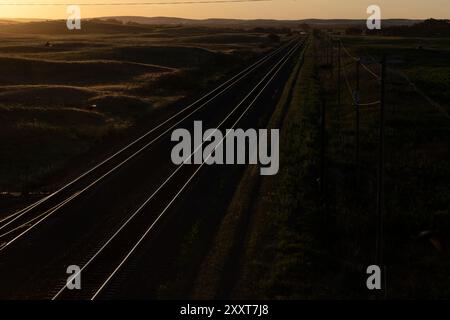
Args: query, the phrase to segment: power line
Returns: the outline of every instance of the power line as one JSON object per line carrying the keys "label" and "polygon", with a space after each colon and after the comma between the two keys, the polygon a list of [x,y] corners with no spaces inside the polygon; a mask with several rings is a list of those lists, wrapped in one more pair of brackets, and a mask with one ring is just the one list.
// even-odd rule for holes
{"label": "power line", "polygon": [[380,102],[382,101],[378,100],[377,101],[365,103],[359,103],[359,106],[371,106],[380,104]]}
{"label": "power line", "polygon": [[376,78],[376,80],[380,81],[381,79],[381,77],[379,76],[364,64],[361,63],[361,66],[374,77]]}
{"label": "power line", "polygon": [[[380,81],[381,79],[381,77],[374,72],[368,67],[364,64],[360,62],[360,65],[369,73],[377,80]],[[343,40],[340,40],[342,48],[343,48],[345,53],[352,59],[356,61],[360,60],[360,59],[352,55],[351,54],[347,48],[344,45],[342,41]]]}
{"label": "power line", "polygon": [[358,58],[350,54],[350,53],[346,47],[344,45],[342,41],[343,40],[338,40],[341,42],[342,48],[343,48],[345,53],[352,59],[356,61],[358,60]]}
{"label": "power line", "polygon": [[346,84],[353,104],[356,104],[356,101],[354,95],[354,91],[351,86],[348,79],[346,68],[342,68],[343,73]]}
{"label": "power line", "polygon": [[0,6],[68,6],[72,5],[87,6],[136,6],[159,5],[169,5],[192,4],[206,4],[235,3],[258,2],[271,2],[274,0],[199,0],[195,1],[180,1],[158,2],[120,2],[98,3],[42,3],[0,3]]}
{"label": "power line", "polygon": [[355,98],[355,90],[352,89],[350,84],[346,70],[348,68],[342,68],[343,72],[342,73],[344,76],[345,82],[347,86],[349,93],[350,96],[353,104],[358,104],[358,106],[371,106],[380,104],[380,100],[376,101],[364,103],[357,102]]}

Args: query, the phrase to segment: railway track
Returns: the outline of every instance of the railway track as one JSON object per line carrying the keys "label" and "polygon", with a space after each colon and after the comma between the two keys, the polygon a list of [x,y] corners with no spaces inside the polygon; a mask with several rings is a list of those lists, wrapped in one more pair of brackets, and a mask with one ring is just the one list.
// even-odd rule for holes
{"label": "railway track", "polygon": [[242,71],[213,90],[148,131],[148,132],[127,145],[72,181],[64,185],[56,191],[28,206],[0,220],[0,252],[11,245],[72,201],[76,199],[132,160],[145,150],[150,148],[159,140],[164,136],[170,134],[170,132],[185,120],[194,115],[203,108],[209,105],[219,96],[225,93],[232,87],[238,85],[240,81],[260,67],[272,57],[285,48],[284,46],[275,50],[257,61]]}
{"label": "railway track", "polygon": [[[160,164],[152,168],[155,184],[139,188],[145,191],[143,196],[134,198],[128,201],[140,204],[131,210],[125,206],[119,218],[110,218],[117,216],[104,214],[103,222],[96,222],[97,228],[92,227],[90,233],[75,240],[76,248],[83,248],[83,252],[78,255],[74,249],[64,251],[64,246],[70,243],[71,236],[80,234],[70,226],[88,225],[93,221],[97,221],[96,212],[103,207],[97,204],[97,208],[86,208],[96,193],[116,181],[135,184],[136,177],[143,175],[142,170],[136,169],[137,173],[124,177],[122,172],[133,166],[142,166],[142,153],[152,154],[152,146],[160,153],[170,154],[167,142],[168,137],[173,129],[192,122],[202,111],[202,116],[209,120],[210,127],[222,129],[235,128],[258,101],[261,95],[274,80],[278,74],[303,46],[306,39],[296,40],[281,47],[262,58],[217,88],[152,129],[87,172],[48,196],[0,221],[0,271],[8,269],[8,257],[15,261],[10,267],[25,268],[20,255],[24,252],[32,253],[24,259],[37,266],[40,260],[47,264],[41,268],[46,272],[36,272],[38,286],[48,291],[37,296],[55,299],[100,299],[106,288],[110,286],[131,257],[138,251],[142,243],[148,239],[166,213],[197,175],[204,165],[182,165],[177,167],[161,164],[159,159],[153,161]],[[67,276],[63,267],[71,264],[70,260],[81,267],[83,286],[81,290],[67,290],[66,285]],[[52,250],[44,247],[46,243],[63,252],[63,257],[54,257],[46,251],[45,258],[39,255],[38,250]],[[213,109],[216,103],[232,103],[231,110],[221,113]],[[87,237],[98,232],[99,236],[95,242],[85,242]],[[239,88],[244,87],[244,94],[234,97],[232,90],[243,91]],[[9,287],[2,295],[14,294],[14,288]],[[110,193],[104,196],[100,195],[99,203],[111,197]],[[64,238],[59,246],[51,241],[58,241],[58,235]],[[247,81],[249,77],[258,78],[255,82]],[[136,183],[136,189],[145,184]],[[44,243],[38,240],[45,236]],[[47,234],[45,230],[54,230]],[[81,209],[83,214],[77,216]],[[25,284],[24,291],[29,287]],[[12,278],[10,284],[15,283]]]}

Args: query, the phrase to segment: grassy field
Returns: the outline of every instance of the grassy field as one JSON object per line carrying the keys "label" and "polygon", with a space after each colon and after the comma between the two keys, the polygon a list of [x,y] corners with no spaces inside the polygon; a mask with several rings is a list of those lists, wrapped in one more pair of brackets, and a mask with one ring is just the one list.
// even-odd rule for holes
{"label": "grassy field", "polygon": [[[260,178],[250,168],[243,177],[199,277],[194,297],[213,298],[220,290],[220,282],[230,258],[239,259],[239,274],[229,293],[232,298],[262,299],[378,299],[445,298],[449,296],[450,244],[450,215],[448,203],[450,173],[449,166],[450,121],[446,115],[450,105],[445,92],[438,94],[428,89],[436,81],[445,86],[441,78],[435,79],[432,74],[439,69],[444,75],[450,60],[444,58],[449,52],[444,40],[428,40],[436,49],[416,49],[415,39],[343,37],[343,42],[350,54],[361,58],[373,72],[380,73],[379,66],[375,62],[386,52],[389,61],[386,96],[385,197],[383,254],[386,276],[386,290],[380,295],[366,289],[366,267],[376,263],[376,203],[379,109],[377,105],[360,107],[360,160],[355,159],[355,110],[343,76],[341,105],[337,105],[337,67],[331,68],[325,59],[325,38],[315,37],[306,53],[303,67],[298,75],[294,71],[277,109],[287,111],[281,126],[280,172],[277,176]],[[379,100],[380,83],[367,72],[361,71],[361,103]],[[320,193],[321,140],[320,113],[323,102],[326,106],[325,189]],[[349,86],[355,88],[355,63],[343,53],[342,63]],[[237,258],[232,248],[237,238],[244,242],[244,250]],[[420,69],[425,82],[420,84],[410,71]],[[244,232],[237,226],[249,214],[249,226]]]}
{"label": "grassy field", "polygon": [[[340,36],[346,50],[342,53],[341,106],[338,102],[337,66],[328,64],[324,57],[326,38],[319,33],[310,42],[304,58],[296,64],[269,125],[281,129],[280,171],[277,176],[260,178],[254,167],[246,170],[227,209],[214,234],[209,221],[195,223],[187,237],[176,265],[181,276],[160,290],[161,297],[173,296],[191,271],[199,275],[191,294],[196,298],[214,298],[224,294],[233,298],[261,299],[410,298],[445,298],[449,297],[450,243],[450,209],[448,200],[450,175],[450,39],[365,36]],[[40,189],[45,178],[64,168],[71,160],[93,149],[98,143],[124,135],[153,116],[155,110],[162,110],[186,97],[197,95],[241,68],[254,58],[277,45],[266,33],[224,28],[128,25],[91,21],[79,33],[71,34],[58,22],[34,22],[16,25],[7,23],[0,34],[0,132],[2,138],[0,153],[0,193],[21,192]],[[379,60],[384,53],[387,57],[385,155],[384,256],[387,289],[381,297],[366,289],[366,267],[376,263],[377,159],[379,119],[379,106],[375,104],[360,107],[360,154],[356,157],[356,114],[351,93],[356,83],[356,64],[347,54],[360,58],[371,72],[380,75]],[[380,100],[380,83],[366,70],[360,69],[360,96],[362,104]],[[321,108],[326,104],[325,160],[325,179],[321,181]],[[197,246],[208,252],[199,271],[188,263],[203,259]],[[206,199],[212,203],[224,199],[220,191]],[[234,265],[233,283],[227,283],[229,263]],[[201,235],[206,230],[213,241],[205,244]],[[326,186],[321,194],[320,182]]]}
{"label": "grassy field", "polygon": [[238,70],[257,55],[271,49],[278,44],[268,39],[267,34],[220,28],[129,25],[123,25],[97,21],[85,21],[81,31],[68,32],[64,21],[38,21],[26,23],[5,23],[0,32],[0,131],[2,138],[0,153],[0,192],[21,192],[37,188],[41,180],[66,164],[68,160],[89,150],[99,141],[122,133],[136,125],[139,119],[151,117],[153,111],[175,103],[185,97],[196,95]]}
{"label": "grassy field", "polygon": [[[380,74],[379,64],[382,54],[387,56],[385,158],[384,254],[387,276],[387,298],[443,298],[449,295],[448,287],[450,216],[448,201],[450,172],[449,167],[450,99],[448,95],[450,58],[450,42],[446,39],[370,37],[342,37],[343,42],[350,54],[359,57],[375,74]],[[360,107],[360,160],[356,161],[355,138],[356,115],[347,84],[342,84],[343,105],[337,106],[337,68],[329,69],[322,55],[320,76],[329,110],[327,117],[327,157],[328,191],[327,195],[328,213],[333,216],[331,232],[333,243],[329,248],[331,254],[351,264],[365,266],[375,261],[377,161],[379,117],[379,105]],[[379,100],[380,84],[374,77],[361,68],[361,103]],[[353,61],[343,54],[344,72],[351,88],[355,88],[356,69]],[[423,237],[424,232],[432,236]]]}
{"label": "grassy field", "polygon": [[411,81],[427,92],[433,98],[447,107],[447,111],[450,111],[450,67],[449,63],[450,53],[450,39],[446,38],[412,38],[390,37],[372,36],[368,37],[350,36],[345,36],[342,40],[349,45],[355,54],[365,57],[369,62],[372,57],[379,57],[384,53],[388,54],[391,67],[400,70],[410,77]]}
{"label": "grassy field", "polygon": [[280,145],[280,171],[277,176],[270,178],[263,178],[253,205],[253,216],[242,260],[242,267],[240,275],[232,293],[233,297],[276,299],[310,299],[336,296],[331,286],[335,285],[339,278],[335,278],[327,285],[326,281],[332,279],[333,266],[325,266],[329,259],[317,234],[322,234],[321,226],[325,226],[327,222],[326,217],[321,210],[318,179],[319,171],[319,149],[320,87],[317,76],[317,65],[314,39],[306,50],[304,61],[299,60],[297,68],[301,68],[300,73],[294,71],[278,107],[279,115],[275,114],[272,125],[281,128],[282,143]]}
{"label": "grassy field", "polygon": [[[312,298],[311,292],[307,289],[314,285],[314,279],[309,279],[303,260],[308,254],[305,250],[311,247],[308,239],[309,221],[317,212],[309,209],[318,202],[316,177],[318,160],[317,155],[318,129],[319,85],[315,76],[315,64],[314,49],[311,43],[305,54],[305,60],[299,59],[295,66],[269,123],[268,128],[281,128],[280,161],[280,173],[273,177],[259,177],[258,167],[249,167],[242,178],[214,240],[209,253],[204,262],[192,294],[194,298],[206,299],[228,297],[240,299],[249,299]],[[230,263],[235,266],[237,275],[231,278],[234,283],[229,283]],[[237,254],[235,248],[241,248]]]}

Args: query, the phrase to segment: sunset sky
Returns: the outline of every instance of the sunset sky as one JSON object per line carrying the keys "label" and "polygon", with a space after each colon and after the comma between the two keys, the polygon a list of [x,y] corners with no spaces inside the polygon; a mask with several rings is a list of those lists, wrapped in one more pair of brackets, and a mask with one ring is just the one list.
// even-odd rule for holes
{"label": "sunset sky", "polygon": [[264,2],[199,4],[177,4],[134,6],[85,6],[81,4],[92,3],[143,2],[178,2],[190,0],[0,0],[0,17],[7,18],[43,18],[47,19],[67,17],[65,6],[30,6],[6,5],[4,4],[54,3],[72,3],[81,5],[82,17],[110,16],[119,15],[166,16],[192,18],[245,18],[249,19],[258,18],[289,19],[318,18],[367,18],[366,9],[369,5],[376,4],[382,8],[382,18],[450,18],[450,0],[307,0],[276,0]]}

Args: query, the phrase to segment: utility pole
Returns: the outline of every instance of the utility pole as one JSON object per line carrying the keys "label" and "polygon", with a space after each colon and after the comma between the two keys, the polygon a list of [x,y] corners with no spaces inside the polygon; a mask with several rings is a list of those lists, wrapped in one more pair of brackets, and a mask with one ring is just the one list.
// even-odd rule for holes
{"label": "utility pole", "polygon": [[342,107],[341,106],[341,43],[342,42],[338,41],[338,74],[337,79],[338,77],[337,83],[338,101],[338,108]]}
{"label": "utility pole", "polygon": [[360,66],[361,62],[359,58],[356,62],[356,87],[354,101],[355,99],[355,109],[356,117],[355,136],[356,144],[355,155],[356,167],[357,171],[356,184],[357,188],[359,188],[360,178],[360,104]]}
{"label": "utility pole", "polygon": [[329,64],[331,68],[331,72],[332,72],[333,56],[333,49],[331,37],[328,38],[329,54]]}
{"label": "utility pole", "polygon": [[377,263],[380,268],[383,264],[383,234],[384,196],[384,180],[385,158],[384,160],[385,146],[385,93],[386,71],[386,56],[383,55],[381,63],[381,80],[380,101],[379,124],[379,136],[378,159],[377,196],[377,244],[376,249],[377,259]]}
{"label": "utility pole", "polygon": [[326,142],[326,103],[325,98],[322,98],[321,110],[321,114],[320,121],[321,119],[320,128],[321,147],[320,152],[320,189],[322,196],[324,196],[326,189],[325,182],[326,184],[325,171],[325,164]]}

